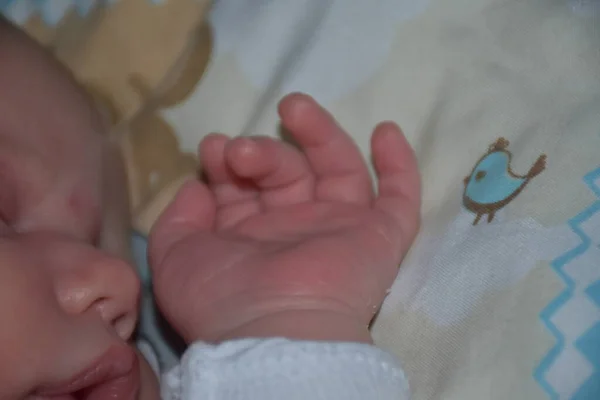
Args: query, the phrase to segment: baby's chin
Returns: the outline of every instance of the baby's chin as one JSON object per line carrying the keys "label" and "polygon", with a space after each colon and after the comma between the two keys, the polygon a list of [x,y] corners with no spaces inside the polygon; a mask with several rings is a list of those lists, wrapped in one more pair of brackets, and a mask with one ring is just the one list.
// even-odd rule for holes
{"label": "baby's chin", "polygon": [[138,398],[138,400],[160,400],[160,391],[159,387],[158,378],[155,373],[152,369],[144,356],[138,351],[139,364],[140,368],[140,388]]}

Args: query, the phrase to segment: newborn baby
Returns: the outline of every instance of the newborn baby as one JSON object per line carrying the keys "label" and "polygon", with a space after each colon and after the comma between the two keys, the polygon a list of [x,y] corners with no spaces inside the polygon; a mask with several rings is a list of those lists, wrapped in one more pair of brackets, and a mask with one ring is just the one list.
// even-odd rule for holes
{"label": "newborn baby", "polygon": [[[156,297],[165,315],[190,346],[180,365],[167,374],[161,389],[164,399],[192,400],[217,399],[402,399],[408,398],[407,383],[397,359],[373,346],[368,326],[378,310],[417,231],[419,222],[420,185],[415,156],[396,124],[383,122],[374,131],[371,144],[378,187],[376,194],[365,161],[350,136],[337,125],[334,119],[308,96],[294,93],[280,102],[281,123],[299,147],[269,138],[229,138],[223,135],[210,135],[200,144],[200,155],[208,180],[187,182],[156,224],[150,238],[149,252]],[[83,91],[62,68],[28,38],[0,20],[0,158],[0,217],[0,316],[9,323],[0,331],[0,400],[122,400],[158,398],[158,386],[146,363],[129,343],[137,320],[138,280],[128,261],[128,224],[125,176],[117,148],[110,143],[101,117]]]}
{"label": "newborn baby", "polygon": [[[127,247],[129,240],[125,177],[117,148],[108,142],[106,126],[90,100],[66,71],[34,42],[0,18],[0,174],[0,314],[4,320],[0,335],[0,399],[48,398],[68,400],[77,392],[91,400],[110,397],[129,399],[138,392],[140,384],[140,359],[128,342],[136,326],[139,285],[137,276],[127,261]],[[149,390],[156,390],[155,383],[144,367],[143,376]]]}

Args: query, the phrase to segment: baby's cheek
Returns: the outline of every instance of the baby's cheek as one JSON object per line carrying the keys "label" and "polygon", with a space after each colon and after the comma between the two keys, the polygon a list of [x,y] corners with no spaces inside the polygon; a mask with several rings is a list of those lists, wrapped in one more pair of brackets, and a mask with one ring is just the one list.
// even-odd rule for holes
{"label": "baby's cheek", "polygon": [[4,235],[10,233],[11,229],[3,219],[0,213],[0,235]]}
{"label": "baby's cheek", "polygon": [[17,211],[17,195],[16,197],[17,187],[14,180],[15,174],[14,168],[7,162],[0,158],[0,233],[2,233],[7,225],[15,218]]}
{"label": "baby's cheek", "polygon": [[91,243],[97,243],[100,237],[101,225],[101,210],[99,196],[94,194],[87,184],[83,183],[75,186],[74,190],[70,193],[66,194],[66,202],[65,206],[68,214],[84,225],[80,228],[85,232]]}

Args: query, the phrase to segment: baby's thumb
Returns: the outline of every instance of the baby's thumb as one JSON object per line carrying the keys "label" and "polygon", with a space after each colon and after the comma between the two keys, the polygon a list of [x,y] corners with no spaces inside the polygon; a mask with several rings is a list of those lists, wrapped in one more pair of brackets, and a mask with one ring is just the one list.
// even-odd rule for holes
{"label": "baby's thumb", "polygon": [[173,200],[156,222],[151,231],[149,238],[149,262],[152,272],[161,266],[166,255],[175,244],[192,234],[198,232],[211,230],[214,224],[216,211],[216,204],[212,193],[202,182],[195,180],[190,180],[183,185]]}

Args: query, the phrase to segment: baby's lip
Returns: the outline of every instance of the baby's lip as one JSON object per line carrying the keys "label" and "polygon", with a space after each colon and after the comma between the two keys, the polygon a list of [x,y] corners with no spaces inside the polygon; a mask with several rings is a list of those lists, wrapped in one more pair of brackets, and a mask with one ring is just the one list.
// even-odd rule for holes
{"label": "baby's lip", "polygon": [[79,400],[132,400],[136,398],[140,385],[139,365],[136,353],[127,345],[111,346],[111,348],[87,368],[69,380],[56,385],[44,387],[37,391],[37,396],[49,399],[60,399],[65,398]]}

